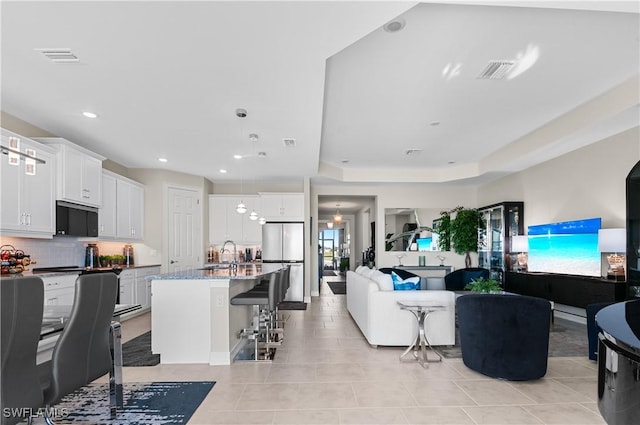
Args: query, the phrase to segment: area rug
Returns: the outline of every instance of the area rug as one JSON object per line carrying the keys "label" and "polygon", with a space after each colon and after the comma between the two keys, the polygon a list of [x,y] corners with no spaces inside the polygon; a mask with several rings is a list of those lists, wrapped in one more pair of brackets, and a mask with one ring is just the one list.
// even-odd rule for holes
{"label": "area rug", "polygon": [[281,310],[306,310],[308,305],[304,302],[284,301],[283,301],[278,305],[278,309]]}
{"label": "area rug", "polygon": [[333,270],[323,270],[323,277],[334,277],[336,276],[336,272]]}
{"label": "area rug", "polygon": [[108,425],[124,424],[133,425],[186,424],[201,403],[216,383],[207,380],[206,382],[164,382],[142,383],[125,383],[123,391],[124,399],[124,407],[118,411],[116,419],[110,419],[109,402],[109,389],[108,384],[91,384],[65,397],[55,408],[54,412],[58,417],[53,419],[60,423],[78,423]]}
{"label": "area rug", "polygon": [[332,282],[327,282],[327,283],[334,295],[345,295],[346,293],[346,282],[344,281],[336,281]]}
{"label": "area rug", "polygon": [[[586,325],[570,321],[570,320],[556,318],[549,335],[549,357],[586,357],[588,354],[588,346]],[[459,344],[459,336],[457,327],[456,326],[455,346],[436,346],[433,348],[445,358],[463,358]]]}
{"label": "area rug", "polygon": [[123,353],[123,366],[154,366],[160,363],[160,354],[153,354],[151,350],[151,330],[145,333],[124,343],[122,347]]}

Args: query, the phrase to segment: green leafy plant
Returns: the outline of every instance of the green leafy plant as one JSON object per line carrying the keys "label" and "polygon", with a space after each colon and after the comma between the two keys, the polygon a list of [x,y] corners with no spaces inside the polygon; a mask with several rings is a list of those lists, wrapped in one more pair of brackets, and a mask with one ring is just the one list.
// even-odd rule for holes
{"label": "green leafy plant", "polygon": [[464,287],[464,289],[476,292],[487,293],[502,292],[502,288],[496,279],[491,278],[487,279],[481,277],[473,280]]}
{"label": "green leafy plant", "polygon": [[477,252],[478,246],[478,230],[480,223],[480,216],[477,209],[470,209],[460,208],[456,213],[455,217],[451,222],[451,239],[455,252],[459,254],[466,254],[465,262],[466,268],[471,266],[470,252]]}
{"label": "green leafy plant", "polygon": [[456,212],[462,209],[462,207],[457,207],[450,210],[440,211],[440,219],[437,220],[437,224],[434,225],[434,231],[439,235],[438,242],[438,249],[441,251],[451,251],[452,229],[452,223],[451,214]]}

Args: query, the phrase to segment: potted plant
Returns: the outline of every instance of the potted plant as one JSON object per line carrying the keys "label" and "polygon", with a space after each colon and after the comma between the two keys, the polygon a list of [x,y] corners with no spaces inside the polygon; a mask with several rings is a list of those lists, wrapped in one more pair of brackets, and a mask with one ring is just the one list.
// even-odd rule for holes
{"label": "potted plant", "polygon": [[465,267],[471,267],[471,261],[470,252],[477,252],[478,248],[478,230],[480,223],[480,216],[477,209],[470,209],[460,208],[456,213],[455,218],[451,220],[450,228],[452,245],[456,253],[461,254],[465,254]]}
{"label": "potted plant", "polygon": [[502,288],[497,280],[493,278],[486,279],[481,277],[473,280],[464,287],[464,289],[476,292],[485,293],[502,293]]}
{"label": "potted plant", "polygon": [[437,233],[439,237],[438,240],[438,249],[441,251],[451,251],[452,227],[452,223],[451,214],[456,212],[462,209],[462,207],[457,207],[450,210],[440,211],[440,219],[437,220],[437,224],[434,224],[434,228],[433,231]]}

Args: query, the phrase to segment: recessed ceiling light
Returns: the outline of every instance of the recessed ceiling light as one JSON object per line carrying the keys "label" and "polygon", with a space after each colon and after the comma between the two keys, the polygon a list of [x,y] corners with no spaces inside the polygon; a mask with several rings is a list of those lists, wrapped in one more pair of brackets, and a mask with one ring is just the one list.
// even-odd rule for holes
{"label": "recessed ceiling light", "polygon": [[259,151],[261,152],[258,152],[258,157],[266,157],[267,155],[267,153],[263,151]]}
{"label": "recessed ceiling light", "polygon": [[227,173],[227,170],[225,169],[220,169],[219,172],[225,174],[223,173]]}
{"label": "recessed ceiling light", "polygon": [[249,135],[249,141],[253,142],[257,142],[259,138],[260,137],[257,134],[253,133],[250,134]]}
{"label": "recessed ceiling light", "polygon": [[405,27],[406,23],[403,18],[398,18],[391,21],[384,25],[384,30],[391,33],[400,31],[401,30]]}
{"label": "recessed ceiling light", "polygon": [[451,160],[447,162],[449,163],[447,164],[453,164],[457,161]]}
{"label": "recessed ceiling light", "polygon": [[168,159],[163,157],[161,157],[157,159],[159,160],[157,161],[164,163],[168,162]]}
{"label": "recessed ceiling light", "polygon": [[346,164],[347,164],[351,161],[347,159],[343,159],[342,161],[341,159],[341,163]]}
{"label": "recessed ceiling light", "polygon": [[236,154],[232,156],[234,157],[232,158],[237,159],[242,159],[242,155]]}
{"label": "recessed ceiling light", "polygon": [[440,122],[438,121],[433,121],[428,125],[432,126],[436,126],[440,125]]}
{"label": "recessed ceiling light", "polygon": [[86,111],[82,113],[83,115],[84,116],[88,118],[97,118],[97,114],[96,114],[92,112]]}

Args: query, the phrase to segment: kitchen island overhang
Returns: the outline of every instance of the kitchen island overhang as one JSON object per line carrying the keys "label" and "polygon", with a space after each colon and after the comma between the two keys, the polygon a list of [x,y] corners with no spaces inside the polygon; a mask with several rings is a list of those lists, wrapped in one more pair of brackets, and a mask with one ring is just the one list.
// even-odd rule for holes
{"label": "kitchen island overhang", "polygon": [[256,284],[278,270],[263,271],[261,264],[241,264],[236,267],[190,270],[147,277],[152,283],[151,312],[152,352],[160,355],[161,364],[190,363],[207,363],[211,365],[229,365],[247,341],[239,336],[242,330],[251,326],[254,311],[252,306],[236,306],[229,303],[230,298],[250,289]]}

